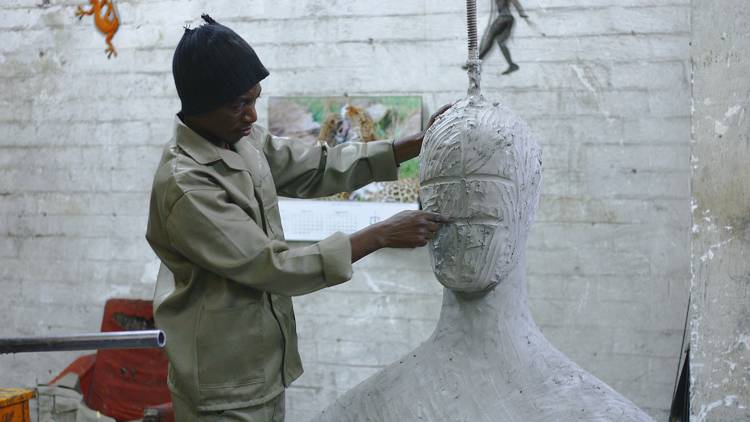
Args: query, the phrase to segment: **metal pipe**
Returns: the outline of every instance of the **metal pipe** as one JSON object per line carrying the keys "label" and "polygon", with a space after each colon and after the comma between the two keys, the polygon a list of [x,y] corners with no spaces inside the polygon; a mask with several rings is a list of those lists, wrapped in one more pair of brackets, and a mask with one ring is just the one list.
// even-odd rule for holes
{"label": "metal pipe", "polygon": [[166,337],[164,332],[160,330],[149,330],[147,331],[132,331],[110,332],[76,335],[45,337],[13,338],[0,338],[0,354],[31,352],[70,351],[112,349],[129,349],[162,348],[166,345]]}

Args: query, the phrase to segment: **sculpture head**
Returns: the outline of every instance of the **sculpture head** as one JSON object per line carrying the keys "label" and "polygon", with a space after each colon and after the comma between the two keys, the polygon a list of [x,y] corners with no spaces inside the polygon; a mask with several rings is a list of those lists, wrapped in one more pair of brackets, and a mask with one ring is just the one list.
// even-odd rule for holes
{"label": "sculpture head", "polygon": [[453,222],[442,226],[429,245],[433,269],[440,283],[456,292],[473,293],[488,292],[504,279],[517,264],[519,256],[525,248],[527,234],[538,204],[541,181],[541,151],[526,124],[506,107],[476,97],[460,101],[440,117],[427,132],[422,150],[420,174],[420,198],[424,209],[451,217]]}

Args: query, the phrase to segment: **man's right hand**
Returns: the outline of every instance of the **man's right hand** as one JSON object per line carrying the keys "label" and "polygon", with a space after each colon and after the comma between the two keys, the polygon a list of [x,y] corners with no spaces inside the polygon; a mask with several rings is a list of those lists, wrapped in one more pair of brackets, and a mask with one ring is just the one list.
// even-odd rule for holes
{"label": "man's right hand", "polygon": [[352,251],[352,262],[356,262],[363,257],[381,248],[412,248],[425,246],[442,224],[450,222],[449,218],[435,213],[424,211],[403,211],[386,220],[375,224],[357,232],[350,236]]}
{"label": "man's right hand", "polygon": [[403,211],[382,222],[377,224],[380,234],[382,247],[397,248],[412,248],[425,246],[442,224],[449,222],[449,219],[439,214],[425,211]]}

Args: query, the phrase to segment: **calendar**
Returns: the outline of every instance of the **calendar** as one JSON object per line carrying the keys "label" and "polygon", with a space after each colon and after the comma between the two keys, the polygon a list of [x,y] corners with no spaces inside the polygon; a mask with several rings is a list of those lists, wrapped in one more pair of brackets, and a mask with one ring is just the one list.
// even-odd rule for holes
{"label": "calendar", "polygon": [[283,199],[279,198],[279,206],[285,238],[291,241],[319,241],[338,231],[348,234],[351,234],[370,225],[386,219],[399,212],[406,210],[416,210],[419,206],[415,203],[394,203],[343,201],[330,201]]}

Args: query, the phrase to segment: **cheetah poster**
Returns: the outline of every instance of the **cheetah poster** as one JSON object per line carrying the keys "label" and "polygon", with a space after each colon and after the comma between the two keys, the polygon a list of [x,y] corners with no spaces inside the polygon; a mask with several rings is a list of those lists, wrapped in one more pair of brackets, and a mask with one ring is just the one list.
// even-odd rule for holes
{"label": "cheetah poster", "polygon": [[[418,132],[422,129],[422,98],[417,96],[385,96],[353,97],[344,96],[340,97],[273,97],[269,98],[268,121],[269,129],[274,135],[288,137],[302,142],[323,143],[333,146],[349,142],[367,142],[380,139],[392,139]],[[376,182],[351,193],[342,193],[319,200],[281,200],[280,207],[288,240],[319,240],[334,231],[352,232],[385,218],[401,210],[417,208],[418,176],[418,158],[401,164],[399,171],[399,180],[394,182]]]}

